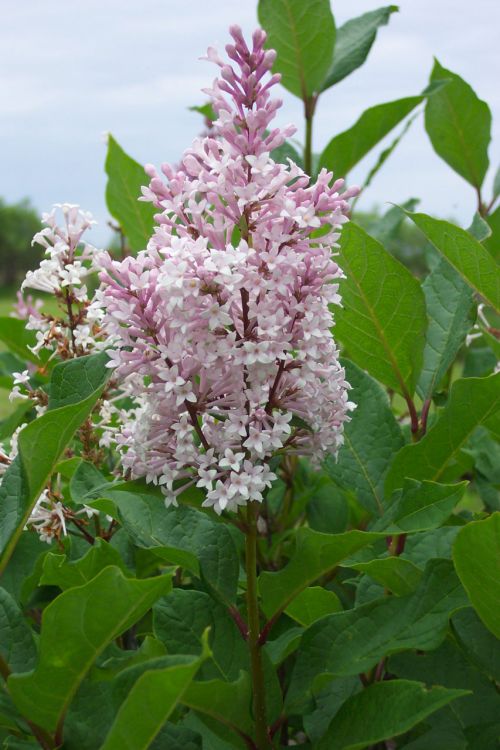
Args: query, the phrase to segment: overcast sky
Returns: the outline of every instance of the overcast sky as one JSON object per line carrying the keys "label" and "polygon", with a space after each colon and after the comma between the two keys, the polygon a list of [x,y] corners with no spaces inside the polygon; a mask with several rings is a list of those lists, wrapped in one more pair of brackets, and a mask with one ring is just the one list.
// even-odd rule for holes
{"label": "overcast sky", "polygon": [[[29,196],[40,212],[61,201],[75,202],[92,211],[102,227],[94,232],[94,242],[103,242],[108,235],[104,190],[105,131],[110,131],[130,154],[142,163],[174,161],[201,129],[201,118],[186,108],[205,101],[199,89],[211,82],[215,68],[199,58],[210,44],[222,49],[227,40],[227,27],[236,21],[248,32],[256,26],[256,2],[245,0],[2,0],[0,34],[0,196],[12,201]],[[367,106],[418,93],[425,87],[434,57],[467,80],[492,109],[494,121],[486,194],[490,192],[492,176],[500,161],[500,123],[499,48],[500,0],[400,0],[400,13],[393,15],[389,26],[381,29],[367,64],[321,97],[315,124],[315,150],[319,152],[332,136],[350,126]],[[433,153],[419,118],[359,204],[366,208],[419,196],[423,210],[436,215],[454,216],[467,226],[474,211],[473,190]],[[331,2],[338,26],[348,18],[383,5],[382,0]],[[279,123],[295,122],[302,130],[302,113],[299,101],[281,89],[285,104]],[[379,152],[372,152],[351,175],[351,182],[361,182]]]}

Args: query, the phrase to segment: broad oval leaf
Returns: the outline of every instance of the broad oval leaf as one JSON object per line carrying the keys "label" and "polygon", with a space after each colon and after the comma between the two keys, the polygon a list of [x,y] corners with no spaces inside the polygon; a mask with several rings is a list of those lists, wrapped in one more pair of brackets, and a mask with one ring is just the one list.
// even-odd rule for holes
{"label": "broad oval leaf", "polygon": [[304,627],[308,627],[319,619],[325,616],[342,610],[342,606],[338,597],[333,591],[317,586],[313,586],[302,591],[285,610],[286,614]]}
{"label": "broad oval leaf", "polygon": [[375,559],[371,561],[355,563],[346,562],[346,566],[361,571],[383,586],[397,596],[404,596],[410,594],[415,590],[422,576],[422,571],[410,561],[397,556],[390,556],[385,558]]}
{"label": "broad oval leaf", "polygon": [[467,378],[456,381],[451,389],[448,401],[439,418],[427,433],[418,443],[405,446],[396,456],[391,466],[386,479],[386,489],[389,493],[402,486],[406,477],[437,482],[479,424],[483,425],[500,433],[500,373],[484,378]]}
{"label": "broad oval leaf", "polygon": [[452,626],[454,635],[462,651],[475,665],[496,682],[500,682],[500,650],[498,646],[498,640],[484,625],[472,607],[468,607],[458,611],[452,618]]}
{"label": "broad oval leaf", "polygon": [[454,359],[475,319],[475,308],[473,295],[469,287],[444,258],[439,263],[424,280],[422,287],[425,296],[428,319],[422,369],[417,388],[418,392],[424,400],[431,398]]}
{"label": "broad oval leaf", "polygon": [[165,561],[184,566],[197,576],[201,577],[215,596],[227,604],[233,604],[236,598],[239,570],[239,561],[234,539],[226,526],[201,511],[185,506],[177,508],[166,509],[160,498],[150,495],[112,490],[105,495],[113,500],[118,507],[120,518],[126,531],[137,546],[154,549]]}
{"label": "broad oval leaf", "polygon": [[276,50],[277,58],[274,69],[282,75],[281,83],[291,92],[305,101],[321,90],[322,85],[331,63],[335,40],[335,27],[329,0],[310,0],[306,3],[301,0],[259,0],[258,11],[259,21],[268,34],[268,46]]}
{"label": "broad oval leaf", "polygon": [[188,689],[199,668],[210,652],[206,646],[199,658],[187,657],[167,657],[159,661],[157,668],[149,669],[139,676],[119,709],[115,720],[100,750],[147,750],[173,711]]}
{"label": "broad oval leaf", "polygon": [[4,568],[34,506],[64,449],[80,425],[91,412],[103,390],[110,373],[106,366],[107,356],[105,352],[67,361],[56,366],[52,374],[48,409],[46,413],[26,426],[21,432],[18,439],[19,453],[5,474],[0,489],[0,551],[2,555],[0,570]]}
{"label": "broad oval leaf", "polygon": [[[359,502],[374,515],[383,514],[384,504],[384,481],[392,457],[404,444],[402,432],[391,410],[386,393],[376,381],[351,362],[343,361],[346,371],[346,378],[352,387],[349,398],[357,404],[350,421],[346,425],[344,431],[344,444],[340,450],[337,459],[329,458],[326,463],[327,471],[334,480],[346,489],[354,491]],[[377,431],[373,431],[373,425],[377,425]]]}
{"label": "broad oval leaf", "polygon": [[498,263],[500,260],[500,206],[498,206],[492,213],[487,216],[486,220],[491,230],[491,234],[483,243],[490,254]]}
{"label": "broad oval leaf", "polygon": [[25,321],[5,316],[0,317],[0,340],[8,347],[9,351],[20,356],[24,360],[28,360],[35,364],[40,364],[40,358],[32,352],[28,347],[36,345],[36,337],[34,331],[27,329]]}
{"label": "broad oval leaf", "polygon": [[166,647],[168,654],[199,654],[204,632],[209,628],[209,643],[211,651],[211,657],[217,676],[221,676],[228,681],[237,679],[242,668],[248,669],[248,649],[240,632],[225,606],[216,601],[203,591],[175,588],[171,593],[156,602],[153,609],[153,627],[155,635]]}
{"label": "broad oval leaf", "polygon": [[427,101],[425,112],[425,126],[433,147],[437,154],[465,179],[476,188],[480,188],[489,165],[488,154],[488,146],[491,136],[491,113],[487,104],[479,99],[471,87],[458,75],[444,68],[436,59],[431,76],[431,82],[446,81],[448,82]]}
{"label": "broad oval leaf", "polygon": [[388,24],[391,14],[399,10],[398,6],[390,5],[373,10],[358,17],[351,19],[337,29],[333,61],[322,88],[323,91],[337,83],[350,74],[364,63],[375,40],[379,27]]}
{"label": "broad oval leaf", "polygon": [[18,605],[9,593],[0,587],[0,657],[12,672],[22,672],[33,668],[36,660],[36,648],[32,631]]}
{"label": "broad oval leaf", "polygon": [[287,706],[299,705],[310,690],[314,679],[321,675],[350,676],[370,670],[382,657],[408,649],[428,650],[437,647],[445,637],[451,613],[467,604],[467,599],[450,560],[432,560],[427,565],[419,585],[413,593],[407,596],[378,598],[358,607],[325,617],[314,624],[304,633],[287,698]]}
{"label": "broad oval leaf", "polygon": [[83,585],[94,578],[103,569],[111,565],[121,569],[125,576],[129,574],[118,551],[108,543],[100,538],[96,538],[95,542],[84,556],[76,560],[69,561],[64,554],[48,553],[43,562],[43,570],[39,585],[57,586],[63,590]]}
{"label": "broad oval leaf", "polygon": [[166,577],[138,580],[126,578],[118,568],[110,566],[85,585],[69,589],[56,598],[44,611],[42,618],[39,659],[35,670],[29,673],[13,675],[8,679],[8,689],[16,705],[24,716],[48,731],[54,731],[65,713],[78,687],[95,660],[106,646],[144,615],[170,584],[170,579]]}
{"label": "broad oval leaf", "polygon": [[335,334],[345,345],[348,356],[378,380],[405,396],[412,396],[421,366],[427,321],[424,297],[419,283],[404,266],[385,250],[383,246],[358,226],[351,222],[343,228],[339,262],[347,277],[341,284],[343,307],[335,311]]}
{"label": "broad oval leaf", "polygon": [[412,533],[434,529],[442,525],[449,517],[457,503],[461,500],[467,486],[467,482],[448,485],[427,481],[417,481],[406,478],[402,490],[397,491],[391,499],[391,503],[382,517],[376,521],[371,530],[383,531],[389,535],[405,533]]}
{"label": "broad oval leaf", "polygon": [[430,715],[457,698],[468,695],[470,691],[457,689],[449,689],[438,686],[429,689],[423,683],[406,680],[393,680],[374,684],[350,698],[342,705],[323,738],[318,744],[318,750],[360,750],[406,732]]}
{"label": "broad oval leaf", "polygon": [[414,213],[407,211],[407,215],[417,226],[432,244],[446,259],[472,288],[488,302],[491,306],[500,312],[500,271],[499,266],[491,255],[469,232],[446,221],[437,219],[421,213]]}
{"label": "broad oval leaf", "polygon": [[155,208],[149,203],[138,200],[142,195],[141,189],[148,179],[143,167],[126,153],[110,133],[108,139],[108,150],[105,164],[105,168],[108,178],[106,189],[106,203],[111,215],[116,219],[127,238],[131,248],[135,252],[145,249],[154,229],[154,220]]}
{"label": "broad oval leaf", "polygon": [[358,162],[419,104],[424,100],[424,96],[413,96],[396,100],[371,107],[364,112],[352,127],[333,137],[324,150],[319,158],[318,171],[324,167],[331,171],[338,177],[345,177]]}
{"label": "broad oval leaf", "polygon": [[192,682],[182,699],[182,703],[200,713],[209,716],[239,732],[251,735],[253,724],[250,712],[251,700],[251,684],[249,674],[242,671],[237,681],[227,682],[218,679]]}
{"label": "broad oval leaf", "polygon": [[500,639],[500,513],[495,513],[487,519],[466,524],[459,532],[453,547],[453,558],[456,570],[473,606],[485,625],[496,637]]}
{"label": "broad oval leaf", "polygon": [[298,594],[322,575],[332,569],[342,560],[363,547],[373,543],[383,536],[382,534],[365,532],[354,530],[339,534],[326,534],[301,527],[297,532],[295,551],[286,567],[275,573],[264,571],[259,578],[259,589],[262,599],[262,607],[266,615],[271,618],[288,606]]}

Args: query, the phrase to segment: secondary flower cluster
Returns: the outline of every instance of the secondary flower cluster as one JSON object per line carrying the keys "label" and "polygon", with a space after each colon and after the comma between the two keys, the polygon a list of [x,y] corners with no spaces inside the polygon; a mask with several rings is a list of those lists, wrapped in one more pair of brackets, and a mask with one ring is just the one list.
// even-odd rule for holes
{"label": "secondary flower cluster", "polygon": [[[91,307],[84,279],[96,269],[94,264],[96,249],[87,243],[82,243],[83,234],[95,223],[89,213],[81,211],[78,206],[69,204],[56,204],[50,213],[43,214],[42,221],[46,225],[33,239],[33,243],[43,245],[47,257],[41,261],[39,268],[28,272],[20,289],[30,288],[54,295],[62,305],[63,317],[43,313],[29,298],[26,302],[20,297],[16,314],[27,319],[27,328],[36,331],[37,342],[33,349],[36,355],[43,349],[51,349],[64,358],[86,354],[94,347],[100,311],[96,307]],[[57,222],[57,209],[61,209],[64,221],[61,227]]]}
{"label": "secondary flower cluster", "polygon": [[116,438],[125,468],[162,486],[168,505],[193,483],[207,492],[204,504],[220,512],[263,498],[263,492],[275,477],[268,466],[271,456],[285,452],[308,454],[319,460],[342,445],[342,430],[349,413],[348,388],[331,332],[333,321],[330,305],[340,303],[337,282],[343,273],[331,256],[348,210],[347,199],[358,192],[352,189],[340,194],[343,182],[322,169],[315,183],[293,162],[275,163],[271,154],[295,129],[268,129],[281,102],[271,99],[269,90],[280,76],[268,75],[276,53],[264,50],[265,32],[256,30],[250,50],[237,26],[230,28],[234,43],[225,48],[234,66],[225,63],[212,48],[207,57],[222,69],[210,92],[217,117],[211,135],[195,141],[185,153],[179,168],[161,165],[166,183],[151,165],[146,168],[152,180],[143,197],[156,205],[158,226],[145,251],[118,262],[105,255],[98,259],[104,270],[96,301],[105,311],[103,326],[116,347],[111,357],[119,378],[134,378],[138,404]]}
{"label": "secondary flower cluster", "polygon": [[[43,215],[42,220],[45,226],[32,241],[45,247],[47,257],[41,261],[39,268],[28,273],[22,285],[22,290],[28,287],[50,294],[58,301],[60,310],[57,315],[43,311],[43,303],[19,292],[13,316],[27,320],[27,329],[36,331],[36,343],[32,350],[40,359],[40,365],[46,368],[46,361],[58,355],[64,359],[83,356],[104,346],[99,323],[102,312],[89,298],[84,279],[96,270],[95,261],[98,252],[90,245],[81,241],[85,232],[95,223],[90,214],[71,204],[57,204],[51,212]],[[90,518],[96,512],[86,506],[76,512],[63,504],[49,489],[45,489],[39,498],[26,525],[35,530],[43,541],[48,542],[66,535],[66,524],[71,522],[83,523],[77,518],[83,514]],[[118,412],[111,402],[101,398],[96,408],[96,414],[80,430],[81,455],[91,461],[99,454],[99,439],[104,445],[109,439],[106,430],[114,428],[109,424]],[[25,371],[13,373],[13,386],[10,396],[11,400],[22,398],[30,400],[39,416],[47,409],[48,397],[45,388],[37,386],[37,365],[30,363]],[[17,439],[25,424],[21,424],[11,437],[9,448],[0,445],[0,477],[18,454]],[[58,209],[61,209],[63,221],[58,225]]]}

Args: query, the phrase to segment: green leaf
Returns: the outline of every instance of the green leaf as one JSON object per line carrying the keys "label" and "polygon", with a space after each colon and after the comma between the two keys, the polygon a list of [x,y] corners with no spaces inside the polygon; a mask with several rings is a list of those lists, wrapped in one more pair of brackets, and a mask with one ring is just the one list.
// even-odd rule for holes
{"label": "green leaf", "polygon": [[359,750],[404,733],[422,721],[428,716],[457,698],[467,695],[469,691],[448,689],[441,687],[428,688],[422,683],[405,680],[392,680],[374,684],[348,699],[342,706],[330,725],[327,732],[318,745],[318,750]]}
{"label": "green leaf", "polygon": [[500,513],[495,513],[487,519],[466,524],[459,532],[455,541],[453,549],[453,558],[456,570],[474,608],[485,625],[498,639],[500,636]]}
{"label": "green leaf", "polygon": [[401,556],[411,561],[419,567],[423,567],[431,560],[435,558],[451,559],[452,553],[452,546],[460,527],[456,526],[444,526],[429,531],[417,533],[408,537],[406,541],[405,548]]}
{"label": "green leaf", "polygon": [[291,627],[276,638],[266,642],[264,649],[275,668],[279,666],[284,660],[298,648],[304,629],[301,627]]}
{"label": "green leaf", "polygon": [[288,606],[298,594],[322,575],[335,567],[339,562],[363,547],[374,542],[384,535],[353,530],[340,534],[326,534],[313,531],[307,528],[299,528],[296,534],[295,551],[289,563],[281,570],[277,572],[264,571],[259,577],[259,589],[262,599],[262,607],[268,618],[273,617]]}
{"label": "green leaf", "polygon": [[109,491],[106,496],[115,501],[119,509],[120,518],[126,531],[137,546],[152,549],[166,561],[185,567],[205,582],[213,594],[225,603],[231,604],[235,602],[239,573],[239,560],[234,540],[227,526],[213,519],[210,515],[186,506],[167,510],[161,500],[154,496],[117,491]]}
{"label": "green leaf", "polygon": [[[208,726],[207,720],[199,717],[194,711],[190,711],[184,719],[183,725],[199,733],[203,738],[203,746],[204,750],[234,750],[235,747],[241,747],[241,745],[236,745],[232,738],[220,738],[220,732],[216,733],[214,725]],[[155,750],[164,750],[164,748],[155,748]],[[219,729],[222,725],[218,724]]]}
{"label": "green leaf", "polygon": [[225,606],[215,601],[205,592],[175,588],[172,593],[156,602],[153,609],[153,627],[156,637],[164,643],[168,653],[193,655],[199,653],[204,632],[210,627],[209,643],[213,661],[217,670],[216,675],[230,681],[238,678],[241,667],[246,667],[248,658],[248,649],[240,633]]}
{"label": "green leaf", "polygon": [[7,738],[3,746],[4,750],[36,750],[39,746],[37,742],[33,739],[13,737],[12,736]]}
{"label": "green leaf", "polygon": [[110,374],[107,364],[109,360],[106,351],[101,353],[73,359],[59,364],[53,370],[49,386],[49,396],[48,409],[56,409],[77,404],[103,387]]}
{"label": "green leaf", "polygon": [[324,150],[319,158],[318,171],[324,167],[333,172],[336,177],[345,177],[355,165],[418,105],[424,100],[425,96],[414,96],[396,100],[371,107],[364,112],[351,128],[333,137]]}
{"label": "green leaf", "polygon": [[346,563],[346,566],[362,572],[366,574],[397,596],[404,596],[412,593],[417,586],[421,578],[422,572],[419,568],[409,561],[399,557],[392,556],[367,562],[353,563]]}
{"label": "green leaf", "polygon": [[304,728],[308,737],[311,741],[312,747],[316,747],[316,745],[326,732],[331,722],[333,717],[337,714],[339,709],[348,698],[360,691],[362,686],[358,676],[343,678],[338,678],[329,682],[325,687],[321,687],[318,691],[313,691],[313,695],[315,707],[313,711],[305,714],[303,718]]}
{"label": "green leaf", "polygon": [[449,560],[432,560],[427,565],[418,587],[412,594],[402,597],[388,597],[378,598],[358,607],[325,617],[314,624],[304,633],[287,697],[287,704],[294,707],[306,695],[314,679],[321,675],[348,676],[366,672],[385,656],[408,649],[430,650],[437,647],[445,637],[451,612],[466,605],[466,596]]}
{"label": "green leaf", "polygon": [[498,646],[498,640],[483,624],[472,607],[467,607],[454,614],[452,618],[453,631],[459,645],[466,657],[480,670],[496,682],[500,682],[500,650]]}
{"label": "green leaf", "polygon": [[0,442],[11,436],[16,429],[24,422],[26,421],[27,414],[33,409],[33,401],[29,400],[22,401],[6,419],[0,421]]}
{"label": "green leaf", "polygon": [[81,586],[93,579],[104,568],[111,565],[120,568],[125,576],[130,575],[126,569],[119,552],[103,539],[98,538],[86,554],[78,560],[68,561],[64,554],[49,553],[44,559],[42,575],[40,579],[40,585],[48,585],[57,586],[64,590],[77,586]]}
{"label": "green leaf", "polygon": [[[10,391],[12,389],[13,375],[15,372],[19,372],[25,369],[25,361],[9,351],[0,351],[0,388],[4,388]],[[12,320],[12,318],[0,318],[2,320]]]}
{"label": "green leaf", "polygon": [[489,165],[488,154],[488,147],[491,137],[491,113],[487,104],[479,99],[471,87],[458,75],[444,68],[435,60],[430,82],[449,81],[427,101],[425,113],[425,126],[435,152],[466,180],[476,188],[480,188]]}
{"label": "green leaf", "polygon": [[126,579],[117,567],[108,567],[84,586],[69,589],[56,598],[43,612],[39,660],[35,670],[31,673],[10,676],[8,683],[8,689],[16,705],[25,716],[48,731],[54,731],[67,710],[78,687],[95,660],[106,646],[143,616],[170,584],[170,579],[163,577],[142,580]]}
{"label": "green leaf", "polygon": [[150,750],[186,750],[202,750],[202,745],[204,738],[202,739],[201,735],[184,726],[171,723],[167,723],[162,729],[151,745]]}
{"label": "green leaf", "polygon": [[500,166],[496,171],[493,184],[493,197],[497,198],[500,194]]}
{"label": "green leaf", "polygon": [[[395,150],[420,114],[420,111],[416,111],[411,117],[408,117],[401,130],[391,142],[380,152],[374,165],[371,167],[360,188],[360,193],[363,193],[370,185],[387,160]],[[357,197],[352,205],[352,209],[356,205]]]}
{"label": "green leaf", "polygon": [[480,242],[484,242],[488,238],[491,236],[492,232],[491,228],[485,219],[476,211],[474,214],[472,222],[470,226],[467,230],[472,236]]}
{"label": "green leaf", "polygon": [[307,627],[326,615],[343,610],[338,596],[332,591],[318,586],[307,588],[301,592],[286,608],[285,613],[301,625]]}
{"label": "green leaf", "polygon": [[427,324],[424,296],[418,282],[405,267],[385,250],[382,245],[351,221],[342,231],[341,246],[339,262],[347,277],[341,284],[343,307],[335,310],[336,323],[335,334],[346,346],[348,356],[386,386],[396,390],[403,395],[413,394],[422,361],[425,331]]}
{"label": "green leaf", "polygon": [[102,473],[91,463],[81,460],[71,478],[70,485],[70,491],[72,502],[85,503],[88,499],[98,497],[99,490],[104,491],[109,488],[110,483]]}
{"label": "green leaf", "polygon": [[400,230],[406,219],[404,209],[413,211],[420,201],[416,198],[411,198],[400,206],[396,205],[391,206],[381,218],[377,220],[376,224],[370,229],[371,234],[383,245],[397,239],[400,235]]}
{"label": "green leaf", "polygon": [[182,699],[183,704],[202,714],[207,715],[246,734],[252,733],[253,724],[250,713],[251,697],[251,685],[249,676],[246,672],[242,672],[238,680],[234,682],[226,682],[221,680],[193,681],[186,691]]}
{"label": "green leaf", "polygon": [[36,649],[32,632],[19,607],[9,593],[0,587],[0,655],[12,672],[20,672],[32,669],[36,660]]}
{"label": "green leaf", "polygon": [[151,204],[138,200],[142,194],[141,187],[149,181],[143,167],[126,153],[110,133],[108,139],[108,149],[105,166],[108,177],[106,188],[106,203],[111,214],[118,222],[129,242],[131,249],[136,252],[144,249],[153,233],[155,209]]}
{"label": "green leaf", "polygon": [[487,222],[491,229],[491,234],[483,243],[488,251],[498,263],[500,260],[500,206],[486,217]]}
{"label": "green leaf", "polygon": [[[209,628],[209,642],[212,660],[203,667],[202,679],[218,678],[214,683],[214,689],[221,676],[226,686],[237,681],[236,690],[244,689],[245,696],[247,689],[246,680],[241,680],[241,671],[250,672],[248,647],[225,606],[212,599],[203,591],[185,590],[175,588],[172,593],[158,601],[154,607],[154,633],[165,646],[168,653],[181,654],[195,654],[199,652],[204,632]],[[272,720],[278,716],[282,705],[280,688],[276,678],[276,671],[266,657],[264,663],[268,716]],[[238,704],[234,704],[234,716],[231,724],[243,728],[248,716],[248,705],[243,697]],[[200,702],[202,697],[210,704],[210,690],[202,691],[196,691]],[[221,687],[223,694],[229,688]],[[204,710],[205,715],[211,711]]]}
{"label": "green leaf", "polygon": [[433,245],[448,261],[470,286],[488,302],[491,306],[500,312],[500,277],[498,265],[487,250],[468,232],[446,221],[437,219],[421,213],[414,213],[407,211],[407,214]]}
{"label": "green leaf", "polygon": [[377,520],[371,529],[375,531],[384,531],[387,535],[425,531],[439,527],[447,520],[455,507],[462,498],[468,482],[448,485],[425,481],[420,482],[415,480],[406,479],[402,489],[397,491],[383,517]]}
{"label": "green leaf", "polygon": [[[331,458],[327,460],[326,466],[330,476],[344,488],[354,491],[357,499],[363,507],[375,515],[383,512],[384,502],[384,480],[391,458],[405,443],[399,426],[391,410],[386,393],[376,381],[351,362],[343,361],[346,371],[346,378],[352,387],[349,396],[356,406],[350,421],[346,424],[344,432],[344,444],[338,454],[337,460]],[[373,429],[373,425],[377,425],[376,435]]]}
{"label": "green leaf", "polygon": [[344,25],[337,29],[333,61],[322,88],[323,91],[337,83],[361,66],[365,61],[375,40],[379,26],[387,25],[392,13],[399,10],[398,6],[392,5],[379,8],[347,21]]}
{"label": "green leaf", "polygon": [[422,285],[426,303],[428,322],[422,369],[417,389],[424,401],[431,398],[454,359],[475,319],[475,308],[473,296],[468,286],[446,260],[442,259],[426,278]]}
{"label": "green leaf", "polygon": [[24,362],[24,359],[36,364],[40,364],[40,358],[36,355],[32,353],[28,347],[36,345],[36,337],[34,331],[27,330],[25,321],[5,316],[0,318],[0,341],[4,343],[10,351],[20,356]]}
{"label": "green leaf", "polygon": [[271,151],[270,157],[276,162],[288,165],[288,161],[289,157],[296,165],[303,167],[302,157],[293,145],[289,141],[285,141],[284,143]]}
{"label": "green leaf", "polygon": [[64,750],[95,750],[101,746],[112,723],[116,714],[119,702],[113,700],[113,690],[116,685],[116,679],[111,682],[95,678],[95,674],[85,678],[79,687],[64,718]]}
{"label": "green leaf", "polygon": [[20,603],[22,607],[26,604],[34,588],[38,585],[42,562],[49,549],[48,545],[40,540],[39,535],[35,532],[28,531],[22,533],[11,557],[1,577],[2,587],[10,593],[14,599]]}
{"label": "green leaf", "polygon": [[214,110],[210,101],[202,105],[194,105],[188,108],[189,111],[197,112],[203,116],[206,120],[208,120],[212,122],[216,120],[217,116]]}
{"label": "green leaf", "polygon": [[386,491],[390,492],[402,486],[405,477],[421,480],[439,481],[448,467],[477,427],[481,424],[500,433],[499,419],[500,397],[500,373],[484,378],[467,378],[456,381],[453,385],[446,405],[436,422],[427,433],[418,443],[403,447],[396,456],[389,470],[386,480]]}
{"label": "green leaf", "polygon": [[206,644],[199,658],[187,657],[164,658],[158,662],[158,667],[144,672],[136,681],[119,709],[115,720],[100,750],[147,750],[179,702],[186,693],[196,673],[209,654]]}
{"label": "green leaf", "polygon": [[277,51],[277,58],[274,69],[282,75],[281,84],[291,92],[305,101],[320,90],[330,66],[335,42],[335,27],[329,0],[309,0],[306,4],[301,0],[259,0],[258,9],[259,21],[268,34],[268,46]]}
{"label": "green leaf", "polygon": [[341,533],[346,530],[349,523],[349,504],[345,493],[336,486],[333,481],[326,477],[321,477],[316,488],[313,489],[313,495],[307,504],[306,511],[306,516],[309,528],[318,531],[326,533]]}
{"label": "green leaf", "polygon": [[25,427],[21,432],[18,439],[19,453],[5,474],[0,489],[0,551],[2,555],[0,570],[4,568],[37,500],[49,479],[55,465],[77,429],[91,412],[102,392],[110,373],[106,366],[107,356],[105,352],[67,361],[56,366],[52,375],[48,411]]}
{"label": "green leaf", "polygon": [[[431,725],[437,727],[444,724],[458,724],[458,728],[477,727],[482,724],[490,723],[498,719],[498,694],[493,684],[475,668],[451,637],[448,637],[437,650],[426,654],[411,652],[400,653],[390,658],[388,665],[389,672],[403,678],[422,680],[429,686],[438,684],[451,688],[458,688],[468,690],[470,694],[453,707],[452,711],[442,712]],[[479,744],[465,745],[467,749],[483,750],[484,745]],[[434,750],[448,750],[448,743],[435,746],[431,744]],[[427,750],[427,743],[415,746],[422,750]],[[495,746],[485,745],[495,750]]]}

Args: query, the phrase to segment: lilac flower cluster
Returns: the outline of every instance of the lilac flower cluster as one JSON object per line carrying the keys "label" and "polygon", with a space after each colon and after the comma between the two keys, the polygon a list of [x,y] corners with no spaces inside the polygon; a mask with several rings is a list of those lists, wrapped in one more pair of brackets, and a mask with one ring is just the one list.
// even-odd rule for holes
{"label": "lilac flower cluster", "polygon": [[[43,349],[49,349],[65,358],[84,354],[95,348],[96,328],[101,313],[99,309],[90,305],[87,288],[83,280],[96,269],[94,263],[97,253],[92,245],[82,242],[83,234],[95,223],[90,213],[82,211],[78,206],[70,204],[56,204],[51,212],[43,214],[42,221],[46,226],[33,238],[33,243],[44,246],[46,256],[36,270],[28,272],[20,289],[30,288],[54,295],[61,302],[64,313],[63,319],[42,313],[37,304],[32,304],[30,296],[26,302],[20,296],[17,310],[18,316],[27,318],[27,328],[36,331],[37,342],[33,349],[36,355]],[[58,208],[63,213],[63,223],[58,225]]]}
{"label": "lilac flower cluster", "polygon": [[115,345],[111,364],[120,378],[133,378],[138,403],[116,438],[124,466],[134,476],[143,476],[162,487],[168,505],[176,502],[180,493],[193,484],[206,490],[205,506],[212,506],[218,514],[261,499],[275,477],[268,462],[274,454],[304,453],[319,461],[342,444],[342,430],[350,409],[348,387],[331,332],[333,321],[330,305],[340,303],[337,281],[343,274],[331,256],[348,213],[347,199],[358,192],[354,188],[340,194],[343,182],[322,169],[315,183],[290,159],[287,165],[274,162],[271,152],[295,131],[293,127],[268,129],[281,102],[270,98],[270,89],[280,78],[269,74],[276,52],[264,50],[265,32],[256,30],[250,50],[237,26],[230,28],[234,43],[225,48],[234,66],[225,63],[211,47],[207,58],[220,67],[220,76],[209,91],[217,117],[210,135],[194,141],[178,168],[162,164],[163,179],[151,165],[145,168],[152,180],[143,197],[156,206],[158,226],[145,251],[119,262],[100,256],[102,284],[96,299],[105,312],[103,326]]}
{"label": "lilac flower cluster", "polygon": [[[26,320],[27,329],[36,331],[36,343],[31,350],[36,354],[47,353],[49,359],[58,356],[64,359],[82,356],[106,346],[101,336],[99,322],[103,312],[89,297],[84,280],[96,270],[95,260],[98,254],[93,246],[83,241],[84,234],[95,223],[90,214],[71,204],[56,204],[50,212],[42,215],[43,229],[35,235],[32,241],[45,247],[45,256],[37,269],[28,272],[21,288],[23,290],[27,287],[53,295],[60,305],[60,315],[44,312],[42,300],[35,300],[29,295],[26,299],[20,291],[13,316]],[[90,517],[97,512],[87,506],[76,512],[63,504],[49,487],[39,497],[26,526],[36,531],[42,540],[48,543],[67,534],[66,523],[83,514]],[[45,389],[32,386],[32,376],[38,367],[30,363],[24,372],[14,372],[10,400],[30,399],[38,416],[46,411],[48,399]],[[108,400],[99,401],[95,416],[101,420],[93,424],[102,442],[106,443],[108,427],[112,431],[111,420],[118,410]],[[22,423],[12,434],[8,448],[0,443],[0,478],[18,454],[18,435],[26,425]]]}

